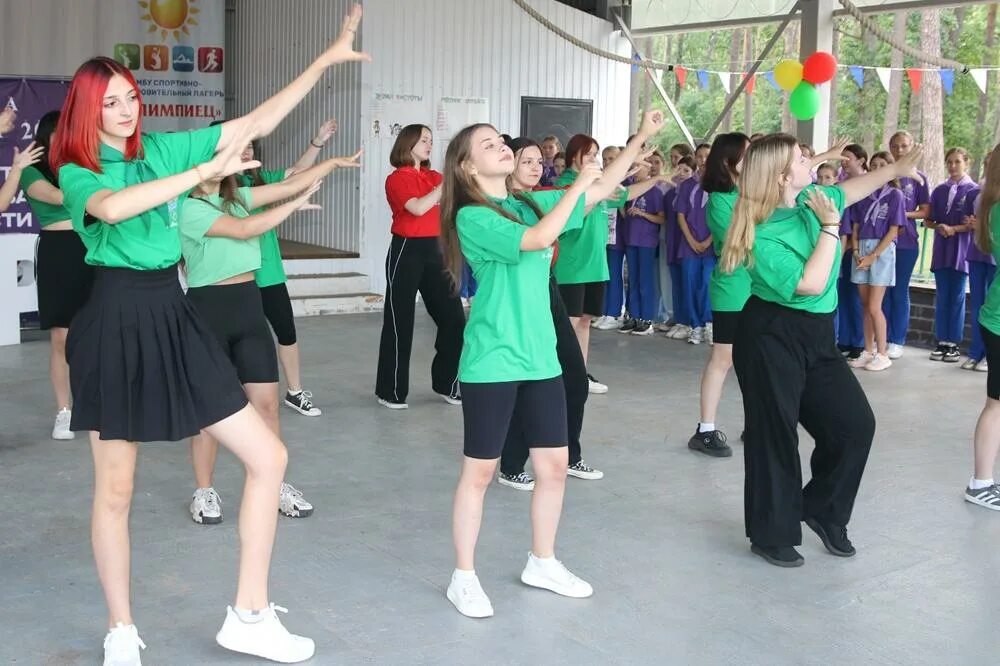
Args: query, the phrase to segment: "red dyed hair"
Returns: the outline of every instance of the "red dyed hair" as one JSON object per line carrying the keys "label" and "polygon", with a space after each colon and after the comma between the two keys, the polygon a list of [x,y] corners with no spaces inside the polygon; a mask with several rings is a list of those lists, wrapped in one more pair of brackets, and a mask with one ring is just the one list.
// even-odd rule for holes
{"label": "red dyed hair", "polygon": [[594,138],[583,134],[577,134],[572,137],[568,143],[565,150],[565,157],[567,168],[575,168],[574,164],[577,158],[583,156],[593,148],[599,149],[599,144]]}
{"label": "red dyed hair", "polygon": [[142,101],[141,92],[130,70],[114,60],[106,57],[97,57],[87,61],[80,66],[72,79],[56,130],[56,136],[51,149],[51,163],[56,173],[63,164],[73,163],[95,172],[101,173],[99,158],[100,137],[99,132],[102,126],[103,100],[110,79],[115,75],[122,76],[135,89],[139,103],[139,110],[134,134],[126,140],[125,158],[131,160],[141,155],[142,150],[141,141]]}

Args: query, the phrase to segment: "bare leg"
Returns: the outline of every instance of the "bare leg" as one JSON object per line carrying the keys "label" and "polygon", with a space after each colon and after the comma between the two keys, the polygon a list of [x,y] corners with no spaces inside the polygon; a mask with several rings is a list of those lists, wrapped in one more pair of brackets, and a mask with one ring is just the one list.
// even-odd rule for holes
{"label": "bare leg", "polygon": [[873,331],[874,343],[879,354],[887,355],[887,324],[882,307],[882,302],[884,298],[886,287],[882,286],[870,286],[868,303],[866,304],[867,310],[866,322],[870,320]]}
{"label": "bare leg", "polygon": [[291,345],[277,345],[277,352],[280,363],[285,376],[287,387],[290,392],[297,392],[302,390],[300,368],[300,356],[298,342]]}
{"label": "bare leg", "polygon": [[874,328],[870,312],[871,288],[869,285],[858,285],[859,293],[862,305],[862,311],[865,351],[872,352],[876,350],[874,339]]}
{"label": "bare leg", "polygon": [[557,448],[531,448],[530,453],[536,482],[531,500],[532,552],[537,558],[548,558],[554,556],[555,540],[562,511],[568,462],[568,448],[564,446]]}
{"label": "bare leg", "polygon": [[100,582],[104,591],[109,612],[109,628],[120,622],[126,625],[133,624],[130,606],[130,547],[128,521],[133,490],[135,467],[138,445],[122,440],[100,440],[97,432],[90,432],[90,439],[95,469],[95,489],[92,518],[92,544]]}
{"label": "bare leg", "polygon": [[279,491],[287,463],[287,452],[281,441],[249,404],[240,411],[205,429],[238,457],[245,467],[246,479],[239,515],[240,565],[235,605],[240,608],[254,610],[264,609],[268,604],[268,575],[278,516]]}
{"label": "bare leg", "polygon": [[[485,460],[464,457],[462,469],[455,495],[453,509],[453,538],[456,555],[456,567],[461,570],[474,571],[475,551],[481,525],[485,493],[493,478],[499,459]],[[565,473],[565,460],[563,472]]]}
{"label": "bare leg", "polygon": [[1000,445],[1000,401],[988,397],[976,425],[974,441],[975,478],[985,480],[993,478],[995,465]]}
{"label": "bare leg", "polygon": [[702,423],[714,423],[721,398],[725,380],[732,365],[732,344],[716,343],[712,348],[709,359],[704,370],[701,385],[701,407],[700,415]]}
{"label": "bare leg", "polygon": [[213,486],[213,475],[218,453],[218,441],[205,431],[203,431],[192,438],[190,443],[192,462],[197,488],[209,488]]}
{"label": "bare leg", "polygon": [[569,317],[575,331],[585,363],[587,363],[588,359],[590,332],[590,325],[593,318],[589,315],[584,314],[580,317]]}
{"label": "bare leg", "polygon": [[65,350],[66,340],[68,332],[68,328],[51,328],[50,333],[50,377],[58,410],[70,407],[69,367],[66,359]]}

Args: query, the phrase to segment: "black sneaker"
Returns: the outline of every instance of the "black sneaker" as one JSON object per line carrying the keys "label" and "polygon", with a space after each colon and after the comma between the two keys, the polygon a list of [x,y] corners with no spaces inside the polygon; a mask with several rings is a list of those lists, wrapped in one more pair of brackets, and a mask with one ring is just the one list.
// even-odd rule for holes
{"label": "black sneaker", "polygon": [[629,333],[636,329],[640,322],[637,320],[630,317],[625,320],[625,321],[621,328],[617,331],[620,333]]}
{"label": "black sneaker", "polygon": [[751,552],[761,557],[769,563],[779,567],[788,568],[801,567],[804,563],[804,558],[791,546],[761,546],[751,543]]}
{"label": "black sneaker", "polygon": [[807,518],[803,521],[818,535],[829,552],[834,555],[840,557],[850,557],[855,555],[856,551],[851,542],[847,536],[847,530],[846,526],[841,526],[830,523],[822,523],[818,520],[814,518]]}
{"label": "black sneaker", "polygon": [[948,345],[942,344],[944,343],[939,343],[936,347],[930,354],[930,360],[937,361],[941,361],[945,352],[948,350]]}
{"label": "black sneaker", "polygon": [[321,410],[313,405],[311,401],[312,396],[311,392],[302,390],[297,393],[287,392],[284,401],[285,405],[305,416],[318,416],[322,414]]}
{"label": "black sneaker", "polygon": [[728,457],[732,456],[732,450],[726,443],[726,437],[724,433],[718,430],[703,432],[698,432],[696,429],[696,433],[689,439],[688,445],[689,449],[699,451],[713,457]]}
{"label": "black sneaker", "polygon": [[641,336],[652,336],[654,332],[653,324],[649,321],[639,321],[636,326],[631,332],[632,335]]}
{"label": "black sneaker", "polygon": [[535,479],[529,474],[523,471],[517,474],[508,474],[501,471],[498,475],[498,483],[518,490],[530,491],[534,489],[535,483]]}
{"label": "black sneaker", "polygon": [[851,349],[846,353],[845,358],[849,361],[858,359],[861,355],[862,351],[857,349]]}
{"label": "black sneaker", "polygon": [[961,355],[957,345],[949,345],[942,356],[941,360],[946,363],[956,363],[960,361]]}

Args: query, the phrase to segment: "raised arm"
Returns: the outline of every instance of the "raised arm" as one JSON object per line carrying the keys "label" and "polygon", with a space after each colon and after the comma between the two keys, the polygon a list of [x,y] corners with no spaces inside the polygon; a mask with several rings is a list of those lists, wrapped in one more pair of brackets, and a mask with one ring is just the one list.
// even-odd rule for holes
{"label": "raised arm", "polygon": [[634,183],[626,187],[628,194],[628,199],[633,200],[647,193],[659,182],[660,182],[658,178],[648,178],[648,179],[638,183]]}
{"label": "raised arm", "polygon": [[321,179],[337,168],[360,168],[359,158],[363,152],[360,151],[353,156],[332,158],[290,176],[281,182],[250,188],[251,200],[248,205],[252,209],[263,207],[297,194],[317,179]]}
{"label": "raised arm", "polygon": [[27,146],[24,152],[19,151],[18,147],[14,147],[14,154],[12,164],[6,179],[0,189],[0,213],[5,212],[12,203],[20,187],[21,174],[25,168],[38,162],[44,150],[42,147],[35,147],[35,143],[33,142]]}
{"label": "raised arm", "polygon": [[581,196],[585,195],[601,175],[601,170],[595,163],[582,168],[575,182],[567,189],[565,194],[551,211],[542,217],[538,224],[528,228],[522,238],[520,247],[522,251],[537,251],[551,246],[562,232],[568,221]]}
{"label": "raised arm", "polygon": [[810,168],[814,168],[828,161],[838,161],[842,160],[842,156],[844,149],[852,142],[847,138],[838,138],[833,146],[823,153],[817,155],[812,158]]}
{"label": "raised arm", "polygon": [[312,89],[327,69],[336,64],[358,61],[371,61],[370,55],[354,51],[353,43],[362,18],[362,7],[356,3],[349,14],[345,17],[340,34],[330,47],[308,66],[306,70],[284,88],[245,116],[223,123],[217,150],[221,150],[228,146],[237,135],[241,135],[244,127],[250,125],[255,126],[257,131],[253,138],[268,135],[301,101]]}
{"label": "raised arm", "polygon": [[285,177],[289,177],[295,173],[301,172],[315,164],[320,152],[330,138],[338,129],[337,121],[334,119],[329,119],[321,125],[315,137],[311,139],[307,148],[294,165],[285,171]]}
{"label": "raised arm", "polygon": [[884,185],[898,178],[908,177],[920,179],[917,169],[917,165],[923,154],[923,147],[918,145],[909,153],[894,163],[860,176],[850,178],[838,184],[845,194],[845,207],[856,203]]}
{"label": "raised arm", "polygon": [[622,152],[604,172],[601,178],[590,186],[586,192],[586,205],[591,206],[609,197],[625,177],[632,165],[638,158],[646,141],[651,138],[662,129],[665,122],[662,111],[650,111],[645,113],[643,120],[638,132],[626,146]]}
{"label": "raised arm", "polygon": [[244,218],[239,218],[227,215],[219,216],[204,235],[212,237],[223,237],[243,240],[259,236],[282,223],[293,213],[307,204],[310,198],[319,188],[321,180],[313,180],[301,194],[290,201],[257,214]]}

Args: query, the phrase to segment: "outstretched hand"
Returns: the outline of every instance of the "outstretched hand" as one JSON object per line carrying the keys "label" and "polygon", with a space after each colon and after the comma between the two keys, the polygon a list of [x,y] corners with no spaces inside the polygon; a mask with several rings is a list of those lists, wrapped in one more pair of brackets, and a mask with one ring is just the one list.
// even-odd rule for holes
{"label": "outstretched hand", "polygon": [[299,194],[293,201],[299,203],[295,210],[317,210],[322,209],[320,205],[311,203],[309,200],[318,190],[323,182],[320,178],[310,183],[308,187]]}
{"label": "outstretched hand", "polygon": [[360,150],[352,156],[348,157],[341,157],[333,158],[333,161],[337,168],[359,168],[361,165],[359,160],[363,153],[363,150]]}
{"label": "outstretched hand", "polygon": [[327,50],[321,57],[322,63],[328,67],[339,63],[360,61],[371,62],[371,57],[368,53],[354,51],[354,42],[362,17],[362,8],[360,4],[354,4],[349,14],[344,18],[340,34]]}
{"label": "outstretched hand", "polygon": [[901,178],[912,178],[920,182],[924,182],[918,171],[918,166],[923,157],[924,149],[922,145],[918,144],[911,149],[909,153],[900,157],[895,163],[897,176]]}
{"label": "outstretched hand", "polygon": [[259,160],[244,161],[242,157],[245,147],[256,137],[257,126],[250,123],[245,123],[237,136],[223,150],[218,152],[212,159],[204,164],[204,169],[199,169],[199,176],[207,179],[220,178],[236,173],[262,166]]}
{"label": "outstretched hand", "polygon": [[31,142],[22,153],[15,145],[12,163],[12,169],[21,170],[40,161],[41,157],[44,152],[44,148],[40,146],[36,146],[36,142]]}

